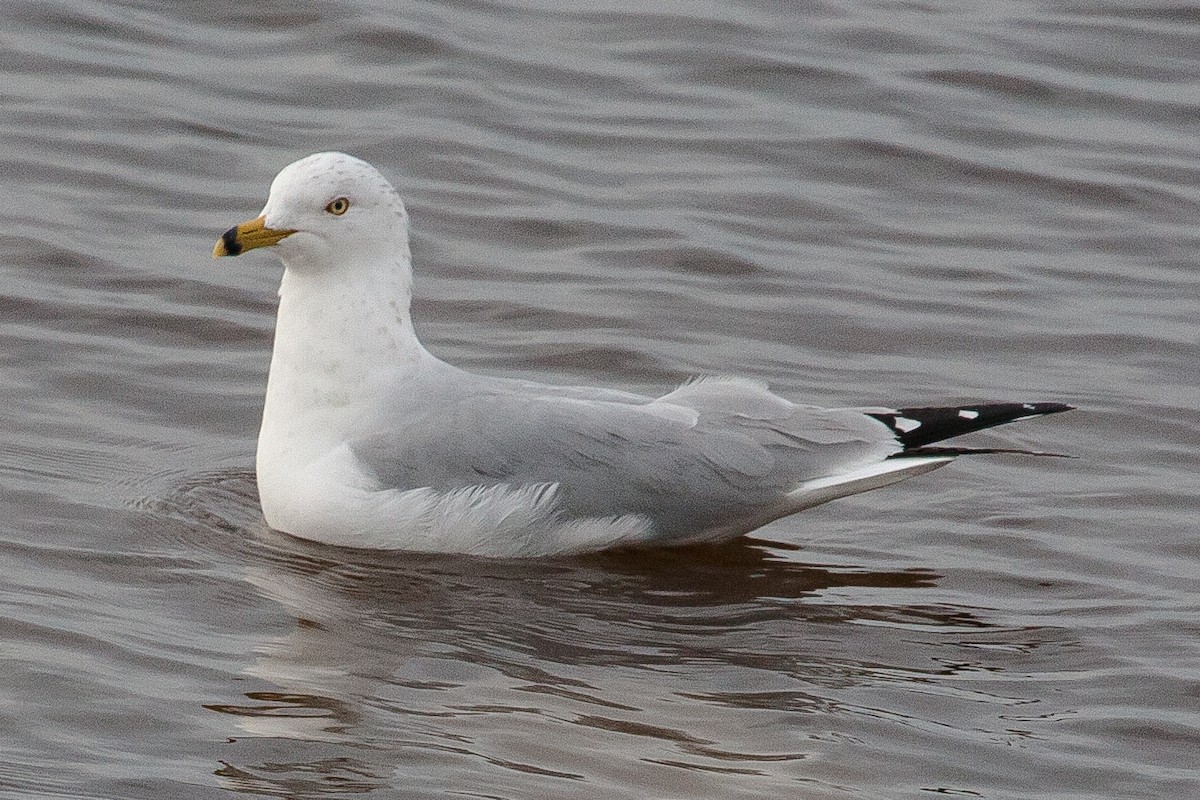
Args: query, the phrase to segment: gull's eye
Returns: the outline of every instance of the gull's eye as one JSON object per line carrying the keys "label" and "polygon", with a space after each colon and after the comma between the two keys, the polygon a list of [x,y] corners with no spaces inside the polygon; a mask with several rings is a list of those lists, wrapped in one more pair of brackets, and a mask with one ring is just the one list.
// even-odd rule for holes
{"label": "gull's eye", "polygon": [[348,198],[344,197],[338,197],[329,203],[325,208],[328,213],[339,216],[344,214],[350,208],[350,202]]}

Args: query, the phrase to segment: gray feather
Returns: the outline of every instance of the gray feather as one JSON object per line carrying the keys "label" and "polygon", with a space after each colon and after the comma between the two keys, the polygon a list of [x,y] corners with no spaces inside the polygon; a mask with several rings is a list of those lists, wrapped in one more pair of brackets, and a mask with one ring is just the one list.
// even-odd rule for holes
{"label": "gray feather", "polygon": [[661,536],[677,537],[770,514],[773,507],[785,514],[786,493],[805,480],[836,474],[845,468],[883,458],[900,448],[886,426],[856,411],[797,406],[770,393],[763,384],[714,378],[690,383],[659,399],[579,387],[554,387],[473,375],[439,363],[442,374],[423,376],[418,388],[395,404],[389,417],[371,426],[377,432],[352,442],[353,452],[383,488],[452,490],[465,486],[559,484],[560,510],[565,519],[633,514],[648,516]]}

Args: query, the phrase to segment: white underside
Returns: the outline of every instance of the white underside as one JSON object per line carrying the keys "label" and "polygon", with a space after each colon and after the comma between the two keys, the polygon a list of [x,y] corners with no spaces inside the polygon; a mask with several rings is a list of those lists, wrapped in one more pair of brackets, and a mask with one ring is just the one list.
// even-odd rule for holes
{"label": "white underside", "polygon": [[908,458],[890,459],[845,473],[805,482],[788,494],[796,504],[794,510],[798,511],[828,502],[834,499],[883,487],[934,470],[953,461],[953,456],[926,456]]}
{"label": "white underside", "polygon": [[263,493],[263,509],[270,526],[299,537],[339,546],[424,552],[448,552],[497,557],[525,557],[588,552],[617,547],[688,544],[726,540],[740,536],[775,519],[836,499],[895,483],[950,463],[951,457],[928,457],[888,460],[841,474],[807,481],[788,494],[785,502],[761,515],[717,528],[699,530],[687,537],[666,539],[657,535],[649,518],[636,514],[566,520],[558,509],[559,484],[473,486],[442,493],[429,488],[402,490],[372,488],[347,447],[342,447]]}

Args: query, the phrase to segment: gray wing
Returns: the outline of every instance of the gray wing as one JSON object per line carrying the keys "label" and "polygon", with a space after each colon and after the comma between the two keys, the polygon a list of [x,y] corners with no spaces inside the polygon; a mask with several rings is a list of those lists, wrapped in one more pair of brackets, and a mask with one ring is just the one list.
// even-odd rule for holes
{"label": "gray wing", "polygon": [[560,511],[568,518],[642,514],[651,519],[658,533],[674,538],[764,515],[785,504],[785,494],[801,482],[881,459],[900,449],[888,427],[855,410],[831,410],[788,403],[754,382],[723,379],[697,381],[655,400],[622,393],[482,378],[457,371],[441,375],[401,404],[391,422],[381,420],[380,431],[351,443],[358,460],[386,487],[404,489],[427,487],[444,491],[473,485],[559,483]]}

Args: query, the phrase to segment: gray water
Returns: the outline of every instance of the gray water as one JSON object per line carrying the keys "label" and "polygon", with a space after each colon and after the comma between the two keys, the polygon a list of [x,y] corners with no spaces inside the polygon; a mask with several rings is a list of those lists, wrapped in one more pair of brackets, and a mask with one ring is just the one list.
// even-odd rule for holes
{"label": "gray water", "polygon": [[[1200,796],[1200,604],[1197,250],[1200,243],[1200,5],[1150,2],[623,2],[130,2],[7,0],[0,7],[0,358],[0,796],[7,798],[850,798],[1180,798]],[[345,149],[378,165],[406,196],[414,229],[417,329],[433,352],[468,369],[658,392],[694,374],[733,373],[767,381],[790,398],[831,405],[1058,399],[1082,410],[972,437],[972,443],[1069,451],[1077,460],[978,456],[899,486],[812,509],[724,547],[525,562],[342,551],[273,534],[260,519],[252,469],[280,269],[269,253],[212,262],[216,235],[257,212],[279,167],[317,149]]]}

